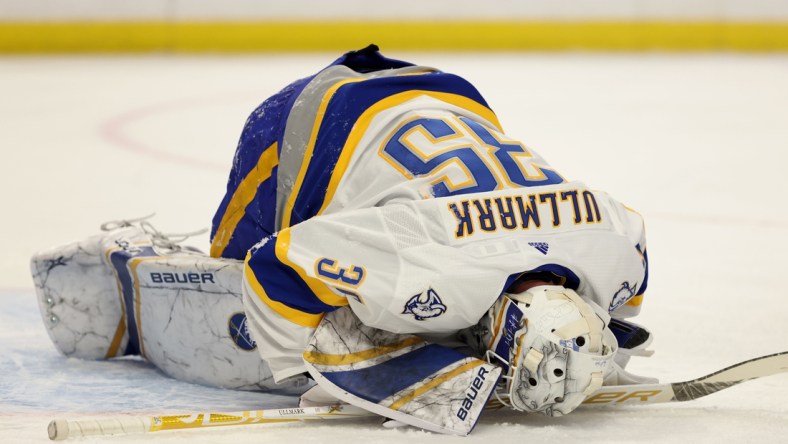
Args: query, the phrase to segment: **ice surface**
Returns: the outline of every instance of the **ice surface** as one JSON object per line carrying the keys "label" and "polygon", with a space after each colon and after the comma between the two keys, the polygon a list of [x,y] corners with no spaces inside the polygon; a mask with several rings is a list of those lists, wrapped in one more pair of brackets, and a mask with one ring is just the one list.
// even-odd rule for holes
{"label": "ice surface", "polygon": [[[498,113],[508,134],[526,142],[567,177],[603,189],[642,212],[648,224],[651,279],[642,321],[656,332],[653,358],[633,360],[632,368],[667,381],[690,379],[751,357],[788,349],[788,296],[783,285],[788,264],[788,212],[785,195],[788,183],[788,55],[757,55],[421,54],[388,54],[461,74],[475,83]],[[238,134],[247,115],[259,102],[295,78],[305,76],[334,59],[335,54],[239,57],[0,57],[0,187],[4,238],[0,261],[0,443],[47,443],[46,426],[51,418],[254,409],[294,405],[292,398],[212,389],[172,381],[141,361],[86,362],[61,357],[50,343],[38,312],[26,262],[34,251],[94,234],[102,221],[157,213],[156,226],[165,231],[188,231],[207,226],[223,193]],[[484,414],[469,442],[607,443],[690,442],[694,443],[788,442],[788,374],[747,383],[690,403],[578,411],[560,420],[501,411]],[[461,439],[408,429],[386,430],[374,418],[310,424],[260,426],[86,439],[79,442],[268,442],[457,442]],[[206,236],[193,244],[206,249]]]}

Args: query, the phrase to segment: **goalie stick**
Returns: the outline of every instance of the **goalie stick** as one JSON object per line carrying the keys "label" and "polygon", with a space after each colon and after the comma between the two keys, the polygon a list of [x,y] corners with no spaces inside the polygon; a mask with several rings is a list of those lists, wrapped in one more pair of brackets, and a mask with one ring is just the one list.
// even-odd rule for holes
{"label": "goalie stick", "polygon": [[[68,438],[101,435],[145,433],[167,430],[189,429],[241,425],[377,416],[356,406],[342,404],[332,406],[301,408],[276,409],[223,413],[203,413],[161,416],[130,416],[126,415],[103,419],[81,420],[58,419],[51,421],[48,427],[50,440],[63,440]],[[706,396],[744,382],[788,371],[788,351],[745,361],[693,380],[682,382],[616,386],[604,386],[586,399],[583,406],[622,405],[633,405],[689,401]],[[502,407],[494,399],[490,404],[491,408]]]}
{"label": "goalie stick", "polygon": [[701,398],[744,382],[780,373],[788,372],[788,351],[762,356],[738,363],[702,377],[693,380],[681,382],[610,386],[604,386],[597,390],[584,401],[583,406],[594,406],[628,404],[649,404],[669,402],[682,402]]}
{"label": "goalie stick", "polygon": [[251,411],[200,413],[150,416],[136,416],[122,415],[99,419],[75,420],[55,419],[48,424],[48,433],[50,440],[64,440],[68,438],[103,435],[126,434],[137,434],[173,430],[273,423],[319,420],[372,416],[374,415],[361,408],[345,404],[315,407],[255,410]]}

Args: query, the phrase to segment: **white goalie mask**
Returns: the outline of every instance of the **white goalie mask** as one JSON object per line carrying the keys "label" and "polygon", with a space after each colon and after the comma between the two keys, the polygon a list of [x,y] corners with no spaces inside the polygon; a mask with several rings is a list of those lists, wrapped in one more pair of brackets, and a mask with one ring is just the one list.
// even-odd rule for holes
{"label": "white goalie mask", "polygon": [[585,398],[601,387],[604,375],[618,348],[616,339],[608,327],[609,315],[596,304],[582,300],[575,291],[559,286],[547,285],[534,287],[520,294],[504,294],[488,313],[487,328],[491,335],[487,344],[487,357],[489,361],[503,367],[506,393],[512,408],[529,412],[537,412],[552,416],[561,416],[569,413],[582,403]]}

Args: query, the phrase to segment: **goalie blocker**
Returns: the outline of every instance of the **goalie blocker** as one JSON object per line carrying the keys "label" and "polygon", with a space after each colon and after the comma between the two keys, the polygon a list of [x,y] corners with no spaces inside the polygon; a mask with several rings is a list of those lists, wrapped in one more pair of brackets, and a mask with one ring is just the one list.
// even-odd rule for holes
{"label": "goalie blocker", "polygon": [[73,243],[38,253],[30,261],[40,310],[47,330],[57,349],[65,355],[86,359],[106,359],[128,355],[140,355],[172,378],[205,385],[247,390],[281,390],[297,389],[307,383],[305,378],[295,378],[284,384],[276,384],[267,365],[258,354],[255,343],[248,333],[241,293],[242,261],[211,258],[194,250],[178,247],[144,223],[138,227],[129,225]]}

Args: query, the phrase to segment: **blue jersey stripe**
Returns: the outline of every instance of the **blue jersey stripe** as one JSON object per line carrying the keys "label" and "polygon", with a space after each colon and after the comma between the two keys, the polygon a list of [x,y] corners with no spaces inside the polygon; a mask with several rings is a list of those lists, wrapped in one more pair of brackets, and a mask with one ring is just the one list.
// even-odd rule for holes
{"label": "blue jersey stripe", "polygon": [[[235,227],[229,241],[222,252],[221,257],[237,259],[243,259],[253,244],[274,233],[273,229],[275,222],[276,188],[276,175],[279,167],[274,167],[270,177],[259,184],[254,197],[244,209],[244,214]],[[212,239],[215,239],[218,224],[214,224]]]}
{"label": "blue jersey stripe", "polygon": [[639,243],[635,248],[641,253],[643,257],[644,271],[644,277],[636,296],[639,296],[645,294],[648,285],[649,271],[648,257],[647,250],[643,248],[643,250]]}
{"label": "blue jersey stripe", "polygon": [[348,83],[340,87],[331,98],[324,115],[329,117],[320,122],[319,129],[311,159],[306,159],[309,163],[303,181],[296,198],[290,217],[290,226],[317,215],[324,204],[327,190],[336,166],[356,122],[362,114],[379,101],[397,94],[416,90],[458,95],[469,99],[488,109],[487,104],[479,92],[467,81],[455,75],[443,73],[430,73],[426,74],[388,77]]}
{"label": "blue jersey stripe", "polygon": [[[316,75],[312,75],[294,82],[266,100],[251,113],[244,126],[238,145],[227,185],[227,191],[214,216],[211,233],[211,240],[213,240],[231,201],[243,179],[255,168],[261,155],[270,146],[276,142],[280,151],[281,149],[287,120],[296,100]],[[238,224],[231,240],[222,252],[222,257],[242,259],[253,245],[274,232],[276,216],[277,169],[273,170],[270,179],[260,184],[256,198],[247,208],[245,216]],[[363,50],[347,52],[328,66],[343,65],[361,73],[412,66],[411,63],[383,57],[373,44]]]}
{"label": "blue jersey stripe", "polygon": [[[211,234],[212,242],[232,199],[241,183],[256,166],[264,151],[276,142],[280,150],[286,122],[295,101],[313,76],[292,83],[275,95],[266,100],[252,112],[246,123],[242,132],[228,181],[226,193],[213,218]],[[277,168],[275,168],[269,179],[261,183],[258,189],[256,198],[247,208],[246,215],[238,224],[232,240],[223,251],[222,257],[243,259],[248,249],[258,241],[274,232],[277,182]]]}
{"label": "blue jersey stripe", "polygon": [[251,271],[256,280],[265,292],[265,296],[272,301],[278,302],[293,310],[309,315],[319,314],[333,311],[339,307],[323,303],[296,271],[287,265],[279,261],[276,255],[276,238],[272,237],[261,245],[252,250],[246,265]]}
{"label": "blue jersey stripe", "polygon": [[[250,239],[260,239],[272,234],[266,227],[273,225],[274,213],[270,211],[259,211],[276,203],[276,181],[279,160],[278,144],[274,143],[263,152],[255,166],[236,187],[226,206],[221,219],[214,227],[210,253],[211,257],[224,257],[241,258],[245,257]],[[236,236],[237,231],[242,236]]]}

